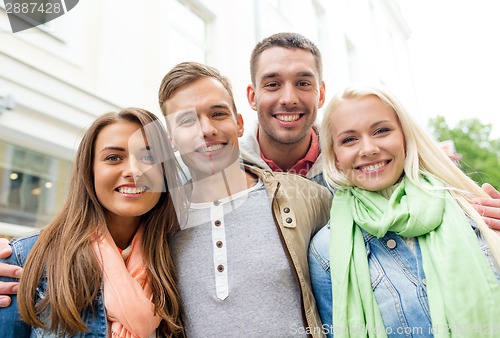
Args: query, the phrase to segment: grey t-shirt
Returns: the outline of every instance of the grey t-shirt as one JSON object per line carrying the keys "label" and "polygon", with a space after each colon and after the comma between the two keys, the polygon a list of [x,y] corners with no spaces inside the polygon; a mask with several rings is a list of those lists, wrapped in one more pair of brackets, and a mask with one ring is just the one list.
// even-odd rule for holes
{"label": "grey t-shirt", "polygon": [[286,337],[295,336],[303,326],[299,286],[282,244],[272,215],[270,198],[263,184],[260,180],[255,186],[233,196],[213,203],[200,203],[191,205],[188,224],[173,238],[171,247],[178,276],[178,285],[182,301],[187,337]]}

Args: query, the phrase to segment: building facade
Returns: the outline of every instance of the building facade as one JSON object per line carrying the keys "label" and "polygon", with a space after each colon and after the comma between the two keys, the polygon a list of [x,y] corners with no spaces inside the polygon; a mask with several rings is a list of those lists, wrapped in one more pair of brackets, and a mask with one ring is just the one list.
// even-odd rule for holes
{"label": "building facade", "polygon": [[82,1],[64,15],[43,25],[13,34],[4,3],[0,3],[0,235],[17,236],[45,225],[61,207],[66,194],[67,182],[74,153],[83,132],[99,114],[130,106],[143,107],[161,116],[157,101],[157,91],[162,78],[171,67],[181,61],[199,61],[215,66],[232,81],[238,110],[247,121],[257,118],[246,102],[246,87],[250,81],[249,58],[253,46],[264,37],[280,31],[300,32],[318,44],[323,54],[327,99],[344,86],[354,82],[383,83],[392,89],[406,102],[415,102],[407,44],[411,32],[402,16],[397,0],[150,0],[142,2],[127,0],[106,0],[102,1]]}

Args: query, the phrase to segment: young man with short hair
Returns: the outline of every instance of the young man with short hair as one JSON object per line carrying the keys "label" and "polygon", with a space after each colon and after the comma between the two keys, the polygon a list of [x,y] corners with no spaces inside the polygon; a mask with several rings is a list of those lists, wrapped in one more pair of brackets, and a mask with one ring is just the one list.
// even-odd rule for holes
{"label": "young man with short hair", "polygon": [[307,258],[310,238],[327,222],[331,196],[325,188],[297,175],[267,171],[240,164],[238,138],[243,132],[243,120],[237,112],[229,83],[214,68],[193,62],[185,62],[174,67],[163,79],[159,93],[159,98],[173,145],[178,151],[192,178],[188,185],[189,207],[187,220],[181,220],[181,230],[172,238],[171,248],[176,267],[187,336],[260,336],[287,337],[291,335],[322,337],[323,332],[311,288]]}
{"label": "young man with short hair", "polygon": [[322,64],[321,53],[315,44],[300,34],[294,33],[279,33],[267,37],[255,46],[251,56],[250,66],[252,83],[247,87],[247,96],[250,107],[257,112],[258,118],[257,128],[247,131],[242,141],[241,153],[244,160],[267,170],[297,173],[322,183],[320,162],[319,132],[314,125],[318,109],[322,107],[325,101],[325,85],[322,79]]}

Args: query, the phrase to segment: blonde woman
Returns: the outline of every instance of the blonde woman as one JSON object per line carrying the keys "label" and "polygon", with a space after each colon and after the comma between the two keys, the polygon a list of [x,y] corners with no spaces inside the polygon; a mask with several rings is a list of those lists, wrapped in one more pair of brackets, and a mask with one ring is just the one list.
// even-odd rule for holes
{"label": "blonde woman", "polygon": [[309,257],[313,289],[324,325],[324,332],[339,337],[433,337],[499,335],[500,331],[499,316],[500,290],[498,268],[500,257],[500,243],[498,235],[487,226],[471,204],[473,198],[487,198],[486,193],[462,172],[455,165],[419,125],[415,123],[397,99],[387,89],[374,87],[352,87],[335,97],[326,108],[320,134],[321,146],[324,156],[324,176],[329,185],[336,189],[331,211],[330,225],[320,230],[311,243]]}

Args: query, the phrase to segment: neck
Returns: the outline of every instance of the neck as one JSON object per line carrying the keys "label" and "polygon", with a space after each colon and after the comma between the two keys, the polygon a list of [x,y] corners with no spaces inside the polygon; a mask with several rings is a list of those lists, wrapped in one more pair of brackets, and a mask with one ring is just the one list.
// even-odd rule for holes
{"label": "neck", "polygon": [[133,218],[124,218],[109,220],[107,220],[107,227],[115,243],[119,248],[123,250],[129,246],[136,232],[140,225],[140,217]]}
{"label": "neck", "polygon": [[193,179],[193,187],[191,201],[195,203],[210,202],[230,196],[245,190],[253,186],[257,183],[257,179],[252,174],[245,171],[243,167],[240,166],[240,162],[238,158],[234,163],[224,169],[224,170],[199,180]]}
{"label": "neck", "polygon": [[309,150],[312,140],[311,134],[309,133],[299,141],[294,143],[280,143],[273,139],[265,133],[259,132],[258,135],[258,140],[261,151],[266,158],[273,161],[277,165],[285,172],[289,171],[299,160],[303,159]]}

